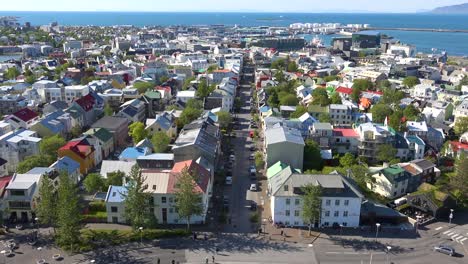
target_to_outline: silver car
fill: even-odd
[[[452,247],[445,245],[434,246],[434,251],[435,251],[448,255],[453,256],[455,253],[454,247],[453,249]]]

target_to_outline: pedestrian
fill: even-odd
[[[219,251],[218,247],[215,247],[215,251],[217,255]]]
[[[175,260],[172,260],[171,263],[174,264],[175,264]]]
[[[206,232],[204,235],[204,240],[206,241],[208,238]]]
[[[160,258],[158,256],[157,260],[157,264],[160,264]]]
[[[213,254],[212,258],[212,262],[215,263],[215,256]]]
[[[282,237],[284,233],[284,232],[282,229],[280,233],[281,235]]]
[[[209,263],[209,259],[210,258],[206,257],[205,262],[207,264]]]

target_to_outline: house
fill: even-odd
[[[322,148],[326,148],[330,147],[331,143],[330,141],[333,135],[333,128],[331,124],[329,123],[323,123],[317,122],[312,125],[310,133],[310,137],[314,140],[319,143],[319,144]]]
[[[216,164],[217,158],[220,152],[220,132],[218,128],[211,119],[207,118],[208,119],[198,119],[187,125],[183,128],[173,145],[172,150],[175,156],[175,161],[177,162],[185,160],[195,160],[201,157],[207,160],[212,164]]]
[[[464,142],[454,141],[450,141],[450,142],[446,151],[445,155],[455,158],[461,157],[459,156],[461,155],[468,155],[468,143]]]
[[[116,115],[116,116],[128,118],[129,122],[140,122],[144,120],[146,115],[146,110],[145,103],[141,100],[137,99],[133,99],[133,100],[128,101],[121,105],[120,108],[121,109]]]
[[[265,135],[264,148],[266,156],[265,159],[267,168],[279,161],[286,163],[295,168],[302,170],[303,166],[303,152],[305,144],[300,131],[283,127],[276,127],[265,130]]]
[[[454,198],[449,194],[443,192],[439,190],[434,186],[428,183],[424,183],[419,186],[417,191],[412,193],[406,197],[408,206],[416,209],[426,213],[436,218],[443,219],[447,219],[451,211],[449,210],[456,207],[456,202]]]
[[[13,128],[17,129],[21,128],[28,129],[36,123],[39,119],[39,115],[35,112],[31,110],[28,108],[24,108],[7,117],[6,120],[8,122],[12,125]]]
[[[270,199],[270,204],[272,219],[274,223],[282,223],[288,226],[308,226],[309,224],[302,219],[303,193],[304,195],[303,187],[309,185],[321,186],[322,190],[320,219],[315,219],[314,226],[327,227],[332,226],[359,227],[360,212],[363,196],[348,179],[338,174],[322,175],[314,175],[293,173],[284,170],[270,179],[271,184]]]
[[[403,161],[413,160],[418,159],[422,159],[425,154],[425,149],[426,144],[422,139],[417,136],[411,136],[406,133],[402,134],[398,133],[395,136],[395,147],[397,151],[396,157]]]
[[[3,212],[5,212],[7,205],[4,199],[5,197],[6,192],[6,188],[9,184],[13,176],[1,176],[0,179],[0,209],[2,212],[1,216],[0,214],[1,219],[5,219],[6,217]]]
[[[90,126],[93,128],[103,128],[109,131],[113,136],[114,144],[114,148],[117,148],[121,146],[124,146],[128,137],[128,121],[126,118],[113,116],[104,116],[93,124]]]
[[[123,186],[114,186],[110,185],[108,189],[105,200],[107,216],[107,223],[127,223],[125,216],[125,203],[124,205],[125,198],[128,192],[127,188]]]
[[[465,99],[456,107],[454,113],[453,112],[455,119],[455,123],[458,122],[459,118],[468,116],[468,99]]]
[[[6,188],[6,192],[4,196],[5,206],[10,215],[4,215],[4,219],[8,219],[12,222],[29,222],[29,220],[35,218],[34,212],[35,208],[35,199],[37,199],[38,191],[40,182],[43,175],[41,174],[15,174]]]
[[[82,108],[75,104],[74,104],[65,110],[65,112],[71,115],[72,127],[79,127],[81,128],[85,126],[85,113],[86,113]]]
[[[329,113],[331,121],[331,123],[335,126],[349,126],[353,123],[352,120],[353,115],[351,107],[346,105],[340,104],[330,104],[329,107]]]
[[[196,97],[195,93],[197,92],[195,91],[185,90],[187,91],[178,91],[176,96],[176,100],[183,103],[187,103],[190,99],[195,99]]]
[[[418,136],[419,137],[424,140],[427,138],[428,128],[427,123],[424,121],[407,121],[406,126],[407,124],[408,135]]]
[[[80,164],[80,174],[87,174],[89,170],[93,168],[96,165],[95,160],[95,149],[93,145],[85,138],[75,139],[70,141],[65,145],[58,150],[58,156],[63,157],[67,156]]]
[[[15,172],[18,165],[23,160],[27,157],[39,154],[39,144],[42,139],[37,137],[37,133],[30,130],[21,129],[12,131],[0,137],[0,158],[1,158],[7,161],[7,168],[8,172]]]
[[[103,160],[101,166],[100,173],[103,178],[108,178],[108,173],[113,173],[118,171],[122,172],[126,175],[130,174],[132,168],[136,163],[135,161],[131,161],[111,160]]]
[[[78,85],[74,86],[66,86],[64,89],[64,101],[70,105],[71,104],[75,101],[79,99],[88,95],[90,91],[89,87],[85,85]],[[89,103],[87,99],[82,104],[87,105]],[[56,98],[49,101],[56,100],[60,100],[60,98]]]
[[[319,121],[316,120],[318,119],[313,118],[309,113],[305,113],[297,119],[301,122],[301,127],[300,129],[301,133],[304,138],[308,136],[310,134],[310,130],[313,124]]]
[[[308,110],[309,114],[314,118],[317,120],[319,120],[321,115],[328,115],[329,111],[329,109],[328,107],[324,107],[317,105],[309,105]]]
[[[80,98],[73,102],[72,105],[74,105],[82,109],[82,113],[84,113],[84,126],[89,126],[95,122],[97,118],[103,111],[103,109],[99,109],[96,99],[91,94],[87,94],[87,95]]]
[[[0,177],[6,176],[8,174],[7,165],[7,161],[1,158],[0,159]]]
[[[392,199],[408,194],[408,182],[409,176],[406,174],[404,169],[398,165],[391,165],[391,166],[383,168],[372,175],[373,180],[372,184],[368,183],[368,188],[374,192],[385,197]]]
[[[65,171],[75,184],[78,184],[80,180],[81,182],[82,176],[80,172],[80,164],[74,160],[67,156],[63,156],[65,157],[60,158],[55,162],[51,165],[48,167],[60,172]]]
[[[151,149],[144,147],[143,148],[137,147],[129,147],[125,149],[124,149],[120,155],[119,158],[119,160],[124,161],[136,161],[138,157],[145,156],[151,153]]]
[[[143,100],[146,106],[147,112],[147,116],[150,117],[154,117],[156,114],[156,112],[164,110],[164,104],[163,104],[161,92],[157,91],[147,91],[141,99],[142,100]]]
[[[102,159],[106,159],[114,150],[114,142],[112,133],[107,130],[108,129],[102,128],[92,128],[82,134],[85,135],[90,136],[93,138],[97,141],[98,141],[100,146],[101,152],[100,157],[101,155]]]
[[[1,136],[9,132],[13,131],[13,128],[11,124],[10,123],[3,120],[1,120],[0,123],[0,136]]]
[[[156,115],[156,119],[147,119],[146,122],[146,126],[145,130],[151,135],[152,135],[157,132],[162,131],[166,133],[170,138],[175,138],[177,135],[177,125],[175,121],[175,117],[173,114],[174,110],[169,112],[164,112],[160,114]]]
[[[28,101],[27,100],[24,96],[16,94],[9,94],[5,95],[0,95],[0,114],[4,115],[8,115],[16,112],[22,109],[28,105]]]
[[[165,170],[173,168],[175,162],[174,161],[174,154],[170,153],[154,153],[156,154],[152,154],[144,156],[139,156],[136,161],[139,167],[144,170],[149,169],[160,169]]]
[[[342,154],[351,153],[355,154],[357,151],[359,143],[358,137],[359,139],[359,137],[358,133],[351,128],[333,128],[333,137],[330,143],[331,146],[334,152]]]
[[[358,156],[363,157],[367,159],[372,162],[377,160],[377,153],[380,145],[395,145],[395,136],[396,132],[391,128],[386,125],[381,125],[370,123],[365,123],[358,126],[355,130],[359,135]]]
[[[48,114],[37,122],[32,126],[31,125],[31,130],[36,131],[40,137],[44,138],[49,137],[55,135],[59,135],[65,138],[72,128],[72,119],[70,114],[62,111],[63,110],[58,110],[49,114]]]

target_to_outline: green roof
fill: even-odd
[[[144,94],[147,98],[154,99],[160,99],[161,97],[161,93],[156,91],[148,91]]]
[[[92,128],[85,132],[84,134],[89,135],[93,135],[100,140],[104,142],[107,142],[113,138],[112,133],[110,133],[107,129],[103,128]]]
[[[271,166],[267,169],[267,178],[269,179],[285,169],[291,166],[289,166],[289,165],[280,161],[278,161],[278,162]],[[298,173],[300,173],[302,172],[298,169],[291,169],[294,171]]]
[[[328,107],[323,107],[319,105],[309,105],[308,108],[308,112],[313,113],[328,113]]]
[[[383,169],[382,172],[383,174],[388,175],[392,175],[394,176],[399,174],[405,171],[404,169],[397,165],[393,165]]]

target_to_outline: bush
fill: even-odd
[[[92,212],[106,212],[106,205],[104,201],[94,201],[89,203],[89,211]]]
[[[258,223],[260,219],[260,216],[258,212],[253,212],[255,213],[251,213],[249,220],[250,218],[250,222],[254,223]]]

